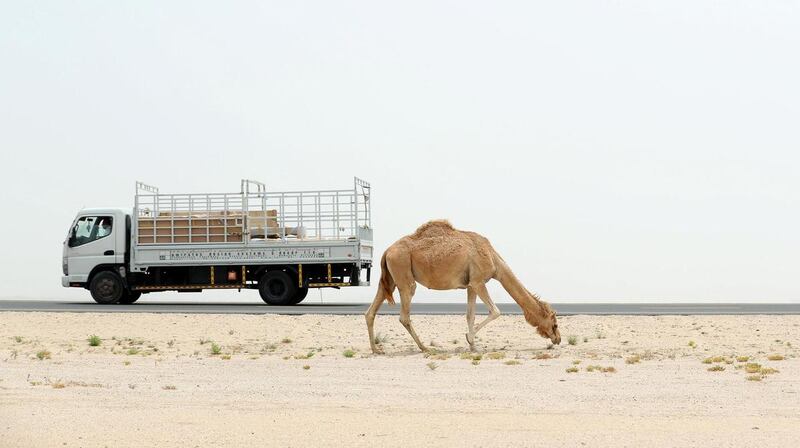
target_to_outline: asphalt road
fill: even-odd
[[[365,304],[333,303],[325,304],[313,303],[282,307],[249,302],[220,303],[204,302],[195,303],[179,302],[150,302],[144,300],[140,303],[129,305],[100,305],[93,302],[29,300],[0,300],[0,311],[55,312],[180,313],[235,314],[285,314],[289,315],[310,314],[329,314],[346,315],[363,314],[369,305]],[[763,303],[719,304],[704,303],[690,304],[668,303],[598,303],[566,304],[552,303],[559,315],[587,314],[592,315],[733,315],[776,314],[800,314],[800,303],[792,304]],[[412,304],[412,313],[417,314],[441,315],[448,314],[464,314],[466,307],[465,303],[443,304],[433,304],[418,302]],[[497,304],[504,314],[521,314],[519,307],[515,304]],[[389,306],[385,304],[380,310],[380,314],[398,314],[399,305]],[[486,309],[479,302],[478,313],[486,313]]]

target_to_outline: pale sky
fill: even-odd
[[[0,6],[0,165],[3,256],[0,260],[0,297],[90,299],[87,291],[60,287],[62,242],[76,212],[83,206],[132,206],[135,179],[174,193],[237,191],[240,178],[261,179],[272,190],[349,187],[355,174],[373,183],[376,261],[384,248],[428,219],[449,218],[457,227],[485,234],[530,290],[550,300],[800,301],[800,7],[796,1],[663,1],[476,2],[472,1],[336,2],[46,2],[3,2]],[[323,292],[326,301],[372,299],[375,287]],[[259,302],[257,291],[197,294],[193,299],[227,298]],[[464,297],[464,292],[433,293],[418,288],[419,297]],[[497,284],[489,290],[499,302],[509,297]]]

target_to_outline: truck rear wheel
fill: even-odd
[[[294,282],[289,275],[282,271],[270,271],[263,275],[259,283],[259,292],[263,301],[270,305],[292,305],[297,289]]]
[[[134,303],[141,297],[142,293],[139,291],[125,291],[123,295],[120,299],[118,303],[123,304],[130,304]]]
[[[90,291],[93,298],[98,304],[112,304],[116,303],[123,297],[124,291],[122,280],[116,273],[108,271],[103,271],[94,276],[90,284]]]
[[[291,302],[292,306],[298,304],[303,301],[306,297],[308,293],[309,289],[308,287],[301,287],[303,288],[298,288],[296,293]]]

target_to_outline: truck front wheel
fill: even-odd
[[[116,303],[123,297],[124,291],[122,280],[116,273],[108,271],[103,271],[94,276],[90,284],[90,291],[93,298],[98,304],[112,304]]]
[[[270,305],[291,305],[296,293],[296,286],[289,275],[282,271],[270,271],[263,275],[259,283],[259,292],[263,301]]]

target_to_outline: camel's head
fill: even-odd
[[[550,339],[552,343],[557,345],[561,343],[561,338],[559,330],[555,311],[550,310],[548,313],[547,317],[541,320],[537,328],[538,333],[543,337]]]
[[[551,343],[558,345],[562,341],[558,327],[556,313],[548,307],[544,309],[544,316],[536,316],[530,315],[526,310],[525,315],[526,319],[530,324],[535,326],[538,334],[544,338],[550,339]]]

